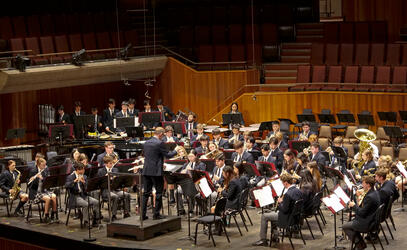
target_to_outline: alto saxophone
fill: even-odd
[[[10,200],[14,200],[16,199],[19,192],[20,192],[21,188],[19,185],[19,184],[21,173],[19,170],[15,169],[15,170],[18,174],[18,175],[15,181],[13,186],[10,190],[9,193],[10,191],[10,197],[9,195]]]

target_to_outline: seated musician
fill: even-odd
[[[275,136],[278,140],[278,147],[281,151],[285,152],[283,151],[289,148],[289,146],[287,142],[286,142],[284,138],[284,134],[281,132],[277,132]]]
[[[344,151],[346,155],[346,158],[342,160],[346,161],[348,153],[348,149],[347,148],[343,146],[343,137],[339,136],[338,136],[334,138],[333,142],[333,146],[342,148]],[[328,152],[331,159],[331,166],[334,166],[339,163],[338,159],[336,159],[335,154],[333,150],[329,150],[330,148],[329,146],[326,151]]]
[[[204,135],[202,136],[201,136],[199,140],[201,145],[199,147],[195,148],[195,149],[198,155],[199,154],[205,154],[209,153],[208,143],[209,141],[209,136],[205,135]]]
[[[238,141],[233,144],[235,151],[234,153],[233,151],[232,158],[233,162],[249,163],[254,164],[254,159],[252,154],[248,152],[244,151],[244,147],[243,142],[239,141]]]
[[[157,109],[157,111],[161,113],[161,119],[163,122],[166,121],[173,121],[175,117],[174,113],[166,106],[164,106],[162,99],[158,99],[156,103]]]
[[[373,159],[373,155],[371,150],[367,149],[362,153],[362,159],[364,163],[362,167],[360,168],[358,173],[355,173],[355,178],[358,182],[359,181],[361,180],[363,176],[368,175],[374,175],[375,171],[376,173],[377,167],[375,162]]]
[[[124,218],[130,217],[130,194],[124,191],[118,190],[111,190],[110,195],[112,206],[111,204],[112,217],[112,221],[117,220],[117,211],[119,199],[124,201]],[[109,172],[116,173],[118,172],[118,169],[113,167],[115,159],[112,157],[108,155],[107,155],[103,157],[104,167],[99,169],[97,175],[97,177],[107,176]],[[108,200],[109,196],[109,192],[108,188],[105,188],[101,190],[102,197],[104,200]]]
[[[71,121],[70,116],[66,113],[64,111],[64,106],[62,105],[61,104],[58,108],[58,114],[56,120],[56,122],[63,123],[63,124],[67,124],[71,123]]]
[[[355,217],[352,221],[344,223],[342,227],[345,233],[351,241],[355,238],[356,249],[362,249],[366,248],[366,244],[363,239],[361,235],[358,231],[369,231],[370,227],[375,220],[376,211],[380,205],[380,197],[378,192],[374,190],[375,180],[373,176],[364,176],[362,179],[362,183],[363,189],[366,193],[363,199],[359,205],[353,201],[349,202],[349,207],[355,211]]]
[[[87,155],[83,153],[81,153],[79,157],[77,162],[80,163],[81,163],[85,166],[85,170],[87,168],[93,167],[92,166],[89,162]]]
[[[180,172],[183,173],[187,173],[192,170],[195,170],[206,171],[206,165],[202,162],[200,162],[195,151],[196,150],[191,150],[189,154],[188,155],[188,162],[183,165]],[[182,196],[183,194],[182,188],[179,186],[177,189],[178,204],[179,212],[181,215],[185,214],[184,204]],[[194,197],[190,197],[189,202],[190,202],[189,211],[191,214],[194,210],[195,202]]]
[[[225,166],[225,157],[223,153],[221,154],[220,154],[216,157],[215,162],[216,165],[213,171],[212,176],[212,183],[217,187],[221,186],[223,181],[222,173],[223,169]]]
[[[276,164],[276,160],[275,159],[271,154],[270,146],[268,144],[264,144],[261,146],[261,150],[262,156],[259,157],[258,161],[267,162],[271,163]]]
[[[28,178],[29,199],[35,203],[37,203],[41,200],[45,202],[44,207],[44,213],[45,215],[44,222],[48,222],[53,221],[56,219],[57,206],[56,195],[53,193],[46,190],[42,187],[45,177],[49,176],[49,171],[46,165],[46,160],[42,158],[39,158],[36,164],[37,168],[32,168],[29,173]],[[52,205],[52,209],[51,218],[49,216],[49,210]]]
[[[215,143],[211,141],[208,146],[209,150],[209,153],[205,154],[200,157],[200,159],[215,159],[217,155],[221,154],[223,152],[221,151],[220,151]]]
[[[32,168],[36,168],[36,163],[39,158],[44,158],[45,160],[45,156],[41,153],[36,153],[34,160],[35,161],[29,162],[27,162],[27,164],[29,168],[29,170]],[[64,163],[65,165],[65,162]]]
[[[325,157],[320,150],[320,146],[319,143],[315,142],[310,145],[311,153],[309,157],[310,158],[310,162],[314,161],[316,162],[319,169],[320,169],[320,173],[323,168],[324,168],[326,164],[326,160]]]
[[[233,125],[232,128],[232,133],[228,138],[228,143],[229,145],[233,145],[235,142],[240,141],[244,142],[244,138],[242,134],[240,132],[240,127],[237,125]]]
[[[104,144],[105,152],[98,155],[97,157],[97,161],[99,166],[103,166],[104,165],[104,161],[103,160],[106,155],[109,156],[116,158],[116,160],[118,160],[118,156],[117,153],[114,152],[115,145],[110,141],[106,141]]]
[[[246,150],[246,147],[247,139],[253,136],[251,131],[246,130],[246,131],[243,132],[243,138],[244,146],[244,150]]]
[[[0,187],[3,192],[7,195],[14,196],[15,198],[20,200],[15,210],[13,215],[17,217],[23,215],[21,209],[27,201],[28,199],[28,195],[22,191],[15,188],[13,187],[20,187],[20,181],[21,173],[17,172],[16,168],[16,164],[14,160],[9,160],[5,168],[5,171],[2,172],[0,176]]]
[[[258,152],[260,153],[258,146],[255,141],[254,137],[250,137],[246,140],[245,147],[245,151],[250,152]]]
[[[242,190],[249,188],[249,179],[247,175],[245,174],[245,170],[244,165],[240,162],[236,162],[233,167],[234,171],[234,172],[238,177],[239,178]]]
[[[309,122],[305,121],[301,123],[302,130],[303,131],[299,133],[297,138],[295,139],[300,141],[304,141],[308,140],[309,136],[316,134],[315,132],[311,131],[311,127]]]
[[[303,195],[303,210],[305,214],[310,214],[312,213],[313,205],[312,201],[316,193],[319,192],[319,188],[317,182],[313,177],[311,173],[308,169],[304,169],[299,172],[300,181],[299,184],[299,188],[301,191]]]
[[[212,131],[213,138],[213,142],[218,146],[218,148],[228,149],[229,148],[229,144],[227,140],[226,140],[221,137],[221,133],[220,129],[217,128]]]
[[[134,98],[130,98],[128,101],[128,112],[129,116],[134,117],[134,116],[138,117],[139,110],[135,108],[136,100]]]
[[[371,142],[369,142],[369,147],[372,153],[373,159],[376,162],[376,164],[379,158],[379,152],[378,147]],[[359,151],[354,157],[354,158],[356,161],[360,161],[361,159],[361,154],[364,153]]]
[[[272,121],[272,131],[270,131],[267,135],[267,139],[265,140],[269,140],[271,137],[275,137],[278,131],[279,133],[280,131],[280,122],[276,120],[274,121]]]
[[[229,114],[242,114],[238,109],[238,104],[235,102],[234,101],[231,105]],[[242,116],[242,120],[240,124],[239,125],[243,126],[245,125],[243,117],[243,114]]]
[[[388,170],[386,169],[379,169],[375,174],[375,179],[378,184],[379,184],[377,189],[376,189],[379,193],[381,204],[388,204],[389,201],[392,196],[393,200],[393,201],[399,198],[399,193],[394,181],[392,180],[387,180]]]
[[[93,211],[93,221],[92,225],[97,227],[98,223],[98,219],[100,218],[99,204],[98,200],[90,196],[86,193],[87,185],[88,180],[86,175],[84,175],[85,171],[85,165],[79,162],[74,165],[75,171],[67,177],[65,187],[69,190],[70,194],[69,200],[69,204],[76,204],[77,207],[81,207],[83,212],[83,219],[85,224],[89,223],[89,217],[88,210],[89,202],[92,207]]]
[[[290,174],[295,174],[293,173],[299,174],[302,168],[300,164],[298,162],[294,153],[291,149],[285,149],[283,157],[284,157],[283,166],[283,171],[285,171]]]
[[[278,212],[273,211],[269,213],[264,213],[261,218],[260,240],[252,244],[255,246],[267,246],[267,232],[268,222],[271,221],[271,230],[273,231],[273,235],[272,239],[275,243],[278,239],[278,233],[277,226],[282,227],[286,225],[295,203],[297,201],[303,198],[302,193],[299,189],[292,185],[293,179],[292,175],[286,174],[281,174],[280,179],[284,185],[284,189],[287,190],[283,197],[279,197],[277,201],[278,205]]]
[[[196,129],[197,133],[192,136],[191,139],[191,144],[192,144],[196,141],[198,141],[198,143],[200,139],[204,134],[205,136],[204,132],[204,128],[203,124],[200,123],[196,125]]]
[[[305,153],[301,152],[299,153],[298,153],[296,158],[297,162],[301,168],[301,169],[305,169],[306,168],[308,163],[309,163],[309,158]]]
[[[270,153],[271,157],[273,157],[275,161],[275,166],[279,174],[281,174],[283,163],[284,158],[283,153],[278,147],[279,142],[277,138],[271,138],[269,143],[270,147]]]
[[[114,130],[113,125],[113,121],[118,110],[116,109],[115,108],[115,100],[112,98],[111,97],[108,101],[108,108],[103,111],[102,120],[102,122],[106,132],[108,132],[112,133]]]
[[[174,136],[174,131],[173,127],[168,125],[168,126],[165,127],[165,134],[162,139],[163,142],[167,142],[167,143],[171,142],[174,143],[178,142],[178,138]]]

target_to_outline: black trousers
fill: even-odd
[[[146,215],[147,207],[148,200],[151,195],[152,191],[152,190],[153,185],[156,191],[156,196],[154,213],[154,217],[158,216],[162,207],[162,198],[164,181],[163,176],[149,176],[143,175],[143,186],[144,190],[143,197],[143,216],[145,216]]]

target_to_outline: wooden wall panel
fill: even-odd
[[[244,91],[245,85],[259,83],[259,77],[256,70],[217,71],[197,71],[186,66],[173,58],[169,58],[167,66],[159,77],[156,85],[154,88],[154,100],[162,98],[165,104],[171,107],[174,112],[188,109],[195,112],[198,116],[199,121],[205,121],[216,114],[222,108],[234,99],[241,95]]]
[[[381,124],[377,115],[377,111],[392,111],[407,110],[407,94],[377,93],[370,93],[334,92],[291,92],[269,93],[257,93],[245,93],[236,100],[239,105],[239,109],[243,114],[246,125],[273,120],[280,118],[288,118],[297,123],[296,114],[302,113],[303,109],[307,108],[311,108],[314,113],[318,113],[323,109],[330,109],[334,114],[342,110],[347,109],[356,114],[364,110],[370,111],[374,116],[376,124]],[[212,118],[221,121],[221,114],[229,111],[228,108],[225,108]],[[256,100],[253,100],[253,95],[256,95]]]

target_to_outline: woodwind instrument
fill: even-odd
[[[15,170],[18,174],[18,175],[13,185],[13,186],[9,191],[10,195],[9,196],[10,200],[14,200],[16,199],[19,192],[20,192],[21,188],[19,185],[21,173],[19,170],[15,169]]]
[[[284,196],[285,186],[282,191],[280,196],[278,197],[281,198],[279,197],[284,198]],[[275,206],[275,212],[277,212],[279,203],[278,204],[278,199]]]
[[[35,175],[32,177],[31,178],[31,179],[27,184],[28,187],[35,179],[39,177],[46,168],[46,167],[40,171]]]

